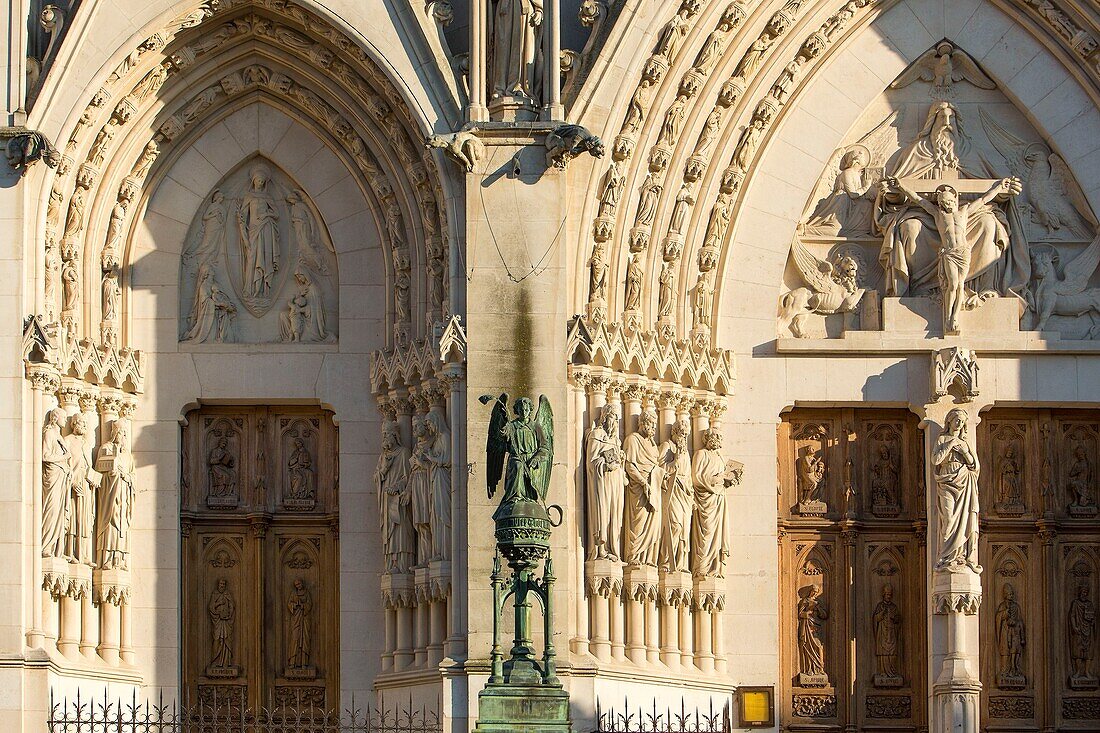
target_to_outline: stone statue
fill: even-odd
[[[431,463],[429,456],[434,439],[431,432],[433,426],[427,423],[421,415],[413,418],[412,431],[415,442],[409,461],[410,468],[408,486],[412,525],[417,537],[416,561],[418,566],[426,566],[430,558],[432,542],[431,506],[432,502]]]
[[[690,431],[686,423],[678,422],[672,426],[670,439],[661,444],[658,450],[659,461],[663,470],[662,485],[662,534],[659,555],[659,567],[666,572],[689,572],[690,528],[694,494],[688,442]]]
[[[1072,689],[1095,689],[1098,683],[1097,678],[1091,674],[1090,668],[1094,654],[1096,623],[1096,612],[1094,604],[1090,599],[1090,588],[1083,584],[1078,587],[1076,596],[1070,604],[1068,616],[1068,629],[1070,652],[1070,665],[1071,671],[1069,683]]]
[[[96,507],[96,489],[102,478],[94,468],[92,454],[93,448],[92,439],[83,415],[76,413],[69,418],[69,433],[64,440],[69,453],[72,483],[71,496],[71,519],[68,524],[68,546],[66,554],[78,562],[91,565],[95,562],[93,551],[93,537]]]
[[[209,452],[207,459],[209,483],[208,499],[225,499],[237,497],[238,487],[236,468],[236,458],[230,450],[228,437],[218,436],[214,446]]]
[[[197,245],[185,255],[186,259],[197,262],[200,266],[215,259],[220,256],[224,248],[226,235],[225,229],[228,213],[228,206],[220,189],[214,189],[210,196],[211,200],[204,211],[201,219],[200,232]]]
[[[99,567],[103,569],[129,569],[130,531],[135,497],[134,476],[134,461],[129,442],[129,422],[120,418],[111,423],[109,440],[100,447],[95,467],[102,475],[96,526],[96,545]]]
[[[1016,593],[1012,584],[1006,583],[1002,590],[1002,599],[997,608],[995,619],[996,638],[999,663],[997,679],[997,686],[1002,689],[1022,689],[1026,684],[1026,678],[1023,671],[1023,654],[1027,641],[1022,609],[1016,599]]]
[[[655,441],[657,418],[653,412],[645,411],[639,417],[638,431],[628,435],[624,442],[624,466],[627,478],[626,495],[626,515],[624,545],[624,560],[631,566],[657,566],[661,538],[662,492],[664,473]]]
[[[218,578],[216,586],[209,599],[207,609],[211,625],[212,647],[211,659],[207,667],[207,675],[215,676],[235,675],[237,671],[234,665],[233,640],[233,630],[235,619],[236,605],[232,594],[228,588],[228,581],[224,578]]]
[[[799,593],[800,599],[797,606],[797,641],[799,665],[799,684],[803,687],[823,687],[828,685],[828,678],[825,668],[826,648],[825,623],[829,617],[826,605],[820,598],[821,590],[817,585],[810,585],[801,589]]]
[[[936,568],[953,571],[969,568],[972,572],[981,573],[978,563],[978,477],[980,468],[977,457],[967,440],[967,413],[957,408],[947,413],[943,432],[936,441],[931,455],[936,486],[939,521],[940,550]]]
[[[379,514],[381,519],[383,549],[386,560],[386,573],[407,573],[415,560],[415,538],[410,511],[410,497],[408,485],[410,449],[402,444],[399,427],[396,422],[390,421],[383,426],[381,450],[375,472],[375,481],[379,496]]]
[[[42,435],[42,541],[41,552],[43,557],[67,558],[66,545],[68,527],[71,517],[72,464],[70,451],[62,435],[65,413],[58,407],[47,412]]]
[[[540,90],[539,70],[541,66],[539,56],[541,41],[542,15],[542,0],[493,0],[488,29],[490,68],[489,81],[492,100],[507,98],[516,98],[537,104]]]
[[[687,19],[682,11],[678,11],[661,30],[654,53],[662,55],[670,61],[674,59],[678,48],[689,30],[689,25]]]
[[[622,555],[622,539],[625,491],[624,453],[619,442],[619,419],[616,411],[611,405],[603,406],[598,420],[589,432],[586,445],[586,469],[588,492],[589,553],[588,558],[619,562]]]
[[[574,124],[563,124],[554,128],[547,136],[545,141],[546,153],[546,165],[563,171],[572,159],[586,152],[596,158],[602,158],[605,152],[605,148],[601,139],[590,132],[583,126]]]
[[[943,303],[945,333],[957,334],[959,314],[967,301],[966,283],[971,277],[971,265],[973,244],[969,239],[971,215],[980,215],[988,210],[988,205],[1000,195],[1016,196],[1023,188],[1018,178],[1005,178],[998,181],[974,201],[966,204],[960,204],[958,189],[947,183],[939,185],[930,201],[925,199],[893,176],[884,180],[884,186],[900,191],[908,201],[914,203],[934,220],[940,243],[938,258],[937,279]]]
[[[820,201],[805,225],[805,231],[809,234],[833,236],[840,234],[869,232],[873,209],[875,186],[881,178],[881,170],[870,169],[870,152],[863,144],[857,144],[840,153],[839,170],[834,180],[831,193]]]
[[[329,335],[326,331],[324,305],[318,288],[309,276],[304,271],[299,271],[294,274],[296,293],[288,300],[287,311],[280,316],[280,335],[283,342],[323,342],[329,339]]]
[[[61,273],[60,275],[62,283],[62,311],[73,311],[79,306],[79,273],[76,261],[72,259],[64,259],[62,265]]]
[[[673,302],[676,280],[676,270],[675,263],[669,262],[663,263],[661,272],[658,279],[658,304],[657,313],[658,319],[670,319],[672,315]]]
[[[825,511],[825,504],[821,492],[825,478],[827,465],[824,457],[808,445],[802,449],[802,454],[797,463],[797,475],[799,491],[799,502],[800,511],[804,511],[808,508],[816,510]]]
[[[1021,510],[1023,506],[1022,499],[1022,484],[1023,480],[1022,469],[1018,456],[1019,450],[1018,445],[1014,442],[1010,442],[1006,447],[997,471],[996,484],[997,505],[999,509]]]
[[[313,629],[313,599],[303,580],[296,579],[287,601],[287,623],[288,627],[287,646],[287,665],[289,670],[302,672],[310,669]]]
[[[677,193],[671,217],[669,229],[670,233],[679,234],[683,233],[691,206],[695,204],[694,184],[691,182],[686,182]]]
[[[660,175],[651,171],[647,175],[639,189],[639,202],[634,222],[634,226],[649,226],[653,222],[663,187],[660,179]]]
[[[740,482],[741,470],[740,464],[725,460],[721,452],[722,436],[718,430],[711,428],[703,434],[703,447],[695,452],[692,461],[692,475],[694,487],[694,501],[691,534],[691,564],[693,575],[698,578],[716,577],[723,578],[726,561],[730,554],[729,547],[730,540],[727,514],[726,493],[730,487]]]
[[[209,264],[204,264],[199,267],[195,288],[194,304],[188,320],[188,328],[181,340],[199,343],[206,342],[229,342],[234,340],[233,322],[237,314],[237,309],[217,282],[213,269]]]
[[[894,590],[892,584],[887,584],[882,587],[881,597],[872,614],[872,621],[874,633],[874,646],[876,662],[876,672],[873,684],[877,687],[900,687],[903,681],[900,670],[900,646],[899,642],[901,619],[900,611],[893,599]]]
[[[285,498],[293,500],[306,501],[316,500],[316,479],[312,455],[304,439],[299,436],[292,440],[293,449],[288,460],[287,466],[288,486]]]
[[[288,206],[291,226],[298,249],[299,262],[311,270],[322,275],[328,274],[329,270],[319,244],[317,227],[312,213],[304,200],[304,195],[299,191],[293,191],[288,196],[286,200]]]
[[[473,172],[479,160],[484,157],[486,150],[485,145],[476,134],[476,129],[459,130],[453,133],[432,135],[427,138],[425,144],[427,148],[441,148],[454,161],[468,173]]]
[[[589,272],[589,302],[606,300],[606,290],[609,267],[605,255],[605,247],[603,243],[598,242],[594,245],[592,254],[588,260]]]
[[[451,555],[452,521],[451,468],[451,433],[442,414],[432,410],[424,418],[432,438],[427,456],[430,466],[431,504],[430,510],[431,526],[431,560],[450,561]]]
[[[919,81],[929,82],[932,87],[932,94],[947,96],[952,95],[954,83],[965,81],[979,88],[988,90],[996,88],[995,82],[987,76],[967,54],[949,41],[941,41],[911,64],[909,68],[890,85],[890,89],[898,89]]]
[[[642,284],[644,274],[641,253],[630,254],[625,281],[625,287],[624,310],[628,311],[640,309]]]
[[[83,229],[86,204],[87,188],[78,185],[70,199],[63,234],[63,239],[72,239],[77,237]]]
[[[280,266],[279,220],[280,216],[273,197],[269,191],[270,172],[266,166],[258,165],[249,171],[250,186],[241,201],[238,219],[242,249],[242,279],[246,296],[254,298],[266,298],[274,283],[274,277]]]
[[[694,327],[710,328],[711,323],[711,301],[714,291],[712,280],[712,271],[700,273],[698,280],[694,289],[692,307]]]
[[[1072,497],[1069,509],[1070,515],[1091,515],[1096,513],[1096,503],[1092,493],[1092,467],[1085,446],[1079,443],[1074,447],[1073,456],[1073,461],[1067,472],[1068,481],[1067,488]]]
[[[108,323],[117,320],[119,311],[118,307],[121,294],[118,279],[118,272],[112,267],[104,272],[101,289],[101,317],[103,322]]]
[[[502,477],[504,482],[502,498],[493,519],[500,515],[509,505],[521,502],[545,502],[553,465],[554,445],[553,415],[548,399],[540,395],[537,413],[530,398],[522,397],[516,400],[513,409],[515,417],[508,421],[507,412],[508,395],[505,393],[496,398],[487,395],[479,398],[482,403],[494,402],[487,442],[487,484],[489,499],[493,496]]]
[[[1090,324],[1086,333],[1086,338],[1093,339],[1100,337],[1100,288],[1087,287],[1100,262],[1100,237],[1096,237],[1087,248],[1063,266],[1064,276],[1060,276],[1058,272],[1060,257],[1057,251],[1048,245],[1038,245],[1031,250],[1032,276],[1030,287],[1022,291],[1034,315],[1030,328],[1041,331],[1047,328],[1050,316],[1088,317]]]
[[[122,230],[126,214],[126,208],[125,204],[121,202],[117,202],[113,207],[109,219],[108,228],[104,248],[105,251],[116,251],[122,235]]]
[[[601,194],[598,215],[614,217],[625,186],[626,176],[621,172],[619,163],[615,162],[610,167],[606,175]]]

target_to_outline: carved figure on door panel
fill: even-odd
[[[618,562],[621,555],[624,508],[625,476],[623,466],[624,454],[619,441],[618,414],[612,406],[604,406],[598,422],[589,432],[586,448],[587,475],[589,494],[589,559],[603,559]]]
[[[1068,616],[1068,632],[1071,669],[1069,682],[1071,689],[1095,689],[1098,685],[1098,679],[1090,673],[1095,647],[1096,621],[1095,605],[1090,598],[1090,588],[1083,584],[1078,587],[1076,596],[1070,604]]]
[[[211,625],[212,648],[211,659],[207,667],[207,675],[214,677],[236,677],[239,671],[234,665],[233,636],[236,608],[235,601],[229,589],[227,579],[220,577],[209,599],[207,609]]]
[[[285,504],[299,508],[312,508],[316,500],[316,477],[313,457],[303,437],[295,437],[292,443],[293,449],[287,463],[287,490],[284,501]]]
[[[995,623],[999,662],[997,680],[997,686],[1001,689],[1022,689],[1026,684],[1026,678],[1023,669],[1023,652],[1027,642],[1025,624],[1021,607],[1016,598],[1016,591],[1012,584],[1006,583],[1002,590],[1002,599],[996,611]]]
[[[313,599],[303,580],[296,579],[287,600],[287,625],[288,629],[287,644],[287,677],[312,677],[315,673],[310,663],[313,637]]]
[[[390,421],[383,427],[381,451],[375,471],[375,480],[379,496],[383,547],[386,563],[386,572],[397,573],[407,573],[415,560],[415,538],[410,511],[410,498],[408,485],[410,449],[402,443],[398,423]]]
[[[890,444],[884,442],[879,444],[876,458],[872,466],[871,484],[872,504],[872,512],[879,516],[896,516],[899,511],[898,499],[899,487],[899,472],[896,459]]]
[[[800,589],[797,610],[797,640],[799,664],[799,685],[803,687],[823,687],[829,684],[825,666],[826,644],[826,623],[829,617],[828,609],[821,599],[821,589],[816,585],[809,585]]]
[[[134,462],[129,443],[129,425],[126,419],[117,419],[111,424],[109,440],[100,447],[95,468],[103,475],[99,495],[96,540],[99,567],[105,569],[128,569],[131,525],[135,495],[134,480]]]
[[[691,473],[691,461],[687,442],[690,431],[685,423],[677,422],[672,427],[671,438],[660,446],[658,453],[664,471],[662,491],[662,536],[659,557],[659,567],[666,572],[688,572],[689,568],[690,527],[693,495]]]
[[[900,687],[903,683],[900,668],[900,628],[902,619],[899,608],[893,599],[894,591],[892,584],[885,584],[882,589],[880,600],[873,611],[872,620],[874,635],[874,647],[876,662],[876,673],[873,679],[874,687]]]
[[[1068,479],[1067,488],[1071,496],[1071,502],[1069,506],[1069,513],[1074,516],[1091,516],[1097,513],[1096,503],[1092,493],[1093,470],[1086,448],[1078,442],[1073,451],[1073,461],[1067,474]]]
[[[1013,441],[1006,445],[997,471],[996,480],[997,508],[1000,513],[1019,514],[1024,510],[1022,491],[1023,478],[1018,445]]]
[[[229,439],[224,435],[215,435],[214,447],[210,451],[207,458],[209,483],[207,498],[207,506],[236,506],[239,498],[236,459],[229,447]]]
[[[803,514],[820,514],[826,511],[827,507],[821,497],[821,493],[826,474],[826,463],[824,457],[811,446],[804,446],[801,450],[801,455],[797,462],[798,476],[798,513]]]
[[[72,500],[71,519],[68,525],[68,545],[67,554],[78,562],[92,565],[95,561],[92,548],[95,517],[95,506],[96,490],[102,478],[93,466],[94,461],[92,456],[93,442],[83,415],[77,412],[69,418],[70,434],[64,438],[69,451],[72,485]]]
[[[941,546],[936,568],[953,571],[965,568],[981,573],[978,563],[978,520],[979,516],[978,489],[979,462],[967,439],[967,414],[956,407],[947,414],[943,432],[934,445],[932,453],[939,515],[939,530]]]
[[[639,417],[638,430],[628,436],[624,442],[625,468],[627,478],[626,519],[624,546],[625,561],[634,566],[657,566],[661,535],[662,493],[663,473],[655,440],[657,417],[652,411],[645,411]]]

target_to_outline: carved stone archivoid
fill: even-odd
[[[290,708],[297,702],[335,701],[338,688],[338,658],[336,578],[336,431],[331,414],[314,407],[216,406],[191,411],[184,431],[182,517],[187,526],[183,548],[183,614],[194,622],[185,625],[182,651],[185,686],[215,694],[241,694],[252,709],[275,703],[278,708]]]
[[[778,313],[780,335],[836,338],[847,332],[876,329],[924,335],[987,334],[991,326],[1007,334],[1027,330],[1057,332],[1064,339],[1093,339],[1099,337],[1100,300],[1090,282],[1100,264],[1097,219],[1064,159],[963,48],[945,39],[917,59],[871,106],[827,165],[807,205],[793,240]],[[954,231],[965,231],[958,243]]]
[[[319,212],[305,191],[270,161],[256,157],[231,172],[207,195],[189,230],[181,268],[180,307],[180,342],[192,343],[334,342],[338,325],[338,280],[336,252]]]

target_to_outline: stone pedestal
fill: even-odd
[[[479,711],[477,723],[474,730],[480,733],[567,733],[572,731],[569,713],[569,695],[559,686],[534,685],[524,686],[489,684],[479,694]]]
[[[942,308],[939,302],[929,297],[888,297],[882,299],[882,330],[889,333],[916,333],[932,336],[944,336]],[[1021,299],[1013,297],[993,297],[981,302],[971,309],[962,311],[959,318],[960,334],[965,335],[988,335],[992,333],[1016,333],[1020,331],[1020,321],[1025,309],[1025,304]]]

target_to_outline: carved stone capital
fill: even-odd
[[[31,384],[32,389],[46,393],[52,394],[60,387],[60,378],[54,370],[48,367],[34,366],[28,365],[26,368],[26,375]]]
[[[937,614],[957,613],[974,616],[978,611],[982,598],[980,575],[967,569],[956,572],[951,572],[940,570],[935,571],[933,575],[932,602],[933,612]]]

